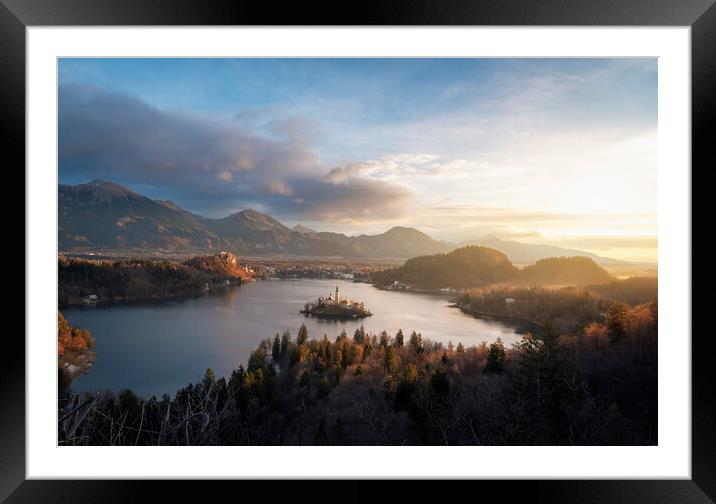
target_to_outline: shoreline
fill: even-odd
[[[243,283],[238,285],[222,286],[213,290],[165,296],[143,297],[139,298],[135,297],[118,297],[112,300],[99,300],[95,302],[86,302],[82,301],[58,303],[59,309],[76,308],[109,307],[127,305],[145,305],[160,304],[166,302],[177,301],[181,301],[189,299],[193,299],[224,293],[234,287],[240,287]]]
[[[68,381],[68,389],[75,379],[91,370],[95,363],[96,359],[96,353],[93,347],[84,350],[66,349],[63,355],[58,358],[58,366],[64,373]]]
[[[461,291],[456,290],[448,291],[443,291],[439,288],[433,289],[409,288],[411,289],[398,289],[390,288],[390,286],[379,285],[379,284],[368,282],[364,282],[370,284],[375,288],[379,290],[391,292],[406,293],[423,294],[427,294],[440,296],[448,298],[455,298],[455,296],[461,294]]]
[[[480,319],[489,320],[494,320],[502,322],[510,322],[518,324],[524,324],[532,327],[536,329],[544,329],[544,324],[528,319],[505,314],[500,314],[478,311],[463,307],[457,303],[453,303],[448,306],[461,310],[464,313]]]

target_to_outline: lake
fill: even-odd
[[[218,377],[227,376],[241,364],[245,365],[250,354],[262,340],[288,329],[294,339],[300,324],[306,323],[310,338],[319,338],[326,334],[333,340],[344,328],[350,337],[362,323],[366,331],[378,334],[384,329],[393,336],[401,328],[407,340],[413,330],[434,341],[471,346],[501,338],[507,347],[522,338],[516,327],[500,322],[477,319],[450,306],[446,296],[380,290],[368,284],[336,280],[298,279],[252,282],[220,293],[178,301],[144,304],[68,308],[61,311],[72,325],[89,329],[96,342],[96,361],[94,367],[71,384],[74,391],[130,389],[142,396],[172,394],[178,389],[202,378],[207,368],[212,368]],[[363,301],[374,316],[358,320],[332,321],[304,316],[299,313],[304,303],[333,292],[338,284],[342,297]]]

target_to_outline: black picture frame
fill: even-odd
[[[432,1],[424,0],[362,1],[359,5],[291,2],[279,8],[272,3],[241,0],[204,2],[185,0],[0,0],[0,121],[5,159],[14,159],[17,166],[25,166],[25,29],[32,26],[141,25],[455,25],[691,26],[692,115],[692,177],[699,165],[702,171],[713,164],[711,127],[716,109],[716,0],[522,0]],[[501,499],[525,493],[532,500],[554,502],[714,502],[716,498],[716,397],[711,386],[715,373],[709,350],[709,333],[692,337],[692,480],[600,480],[479,482],[480,492],[497,489]],[[150,496],[149,491],[161,485],[163,494],[168,484],[136,481],[42,481],[25,479],[25,342],[6,333],[3,363],[0,373],[0,500],[11,503],[68,501],[107,502],[135,502]],[[342,500],[365,500],[371,488],[359,482],[347,482]],[[200,487],[175,482],[171,487],[185,498],[207,494]],[[241,495],[246,497],[267,487],[243,481]],[[220,491],[230,483],[211,482],[213,495]],[[415,484],[410,491],[423,494],[427,486]],[[296,495],[289,488],[285,496]],[[24,177],[18,182],[25,187]]]

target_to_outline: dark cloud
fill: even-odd
[[[327,220],[337,222],[375,222],[392,219],[403,216],[410,202],[411,196],[409,192],[397,186],[374,180],[351,177],[335,182],[327,177],[320,179],[306,179],[296,180],[293,185],[294,191],[290,206],[296,212],[312,220]]]
[[[100,178],[146,187],[192,210],[212,213],[254,205],[276,214],[308,217],[314,220],[352,221],[389,219],[401,214],[410,196],[404,189],[384,182],[359,177],[350,170],[338,178],[329,175],[310,148],[310,122],[294,117],[275,121],[270,127],[279,135],[267,136],[252,129],[250,120],[243,123],[239,114],[233,122],[221,122],[157,109],[134,97],[108,92],[100,88],[83,86],[61,86],[59,94],[59,159],[61,180],[79,181]]]

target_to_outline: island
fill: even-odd
[[[341,299],[338,286],[336,286],[335,295],[329,294],[326,298],[320,297],[312,303],[306,303],[300,313],[323,318],[335,318],[339,319],[362,318],[373,315],[370,311],[366,309],[362,302],[356,302],[349,299]]]

